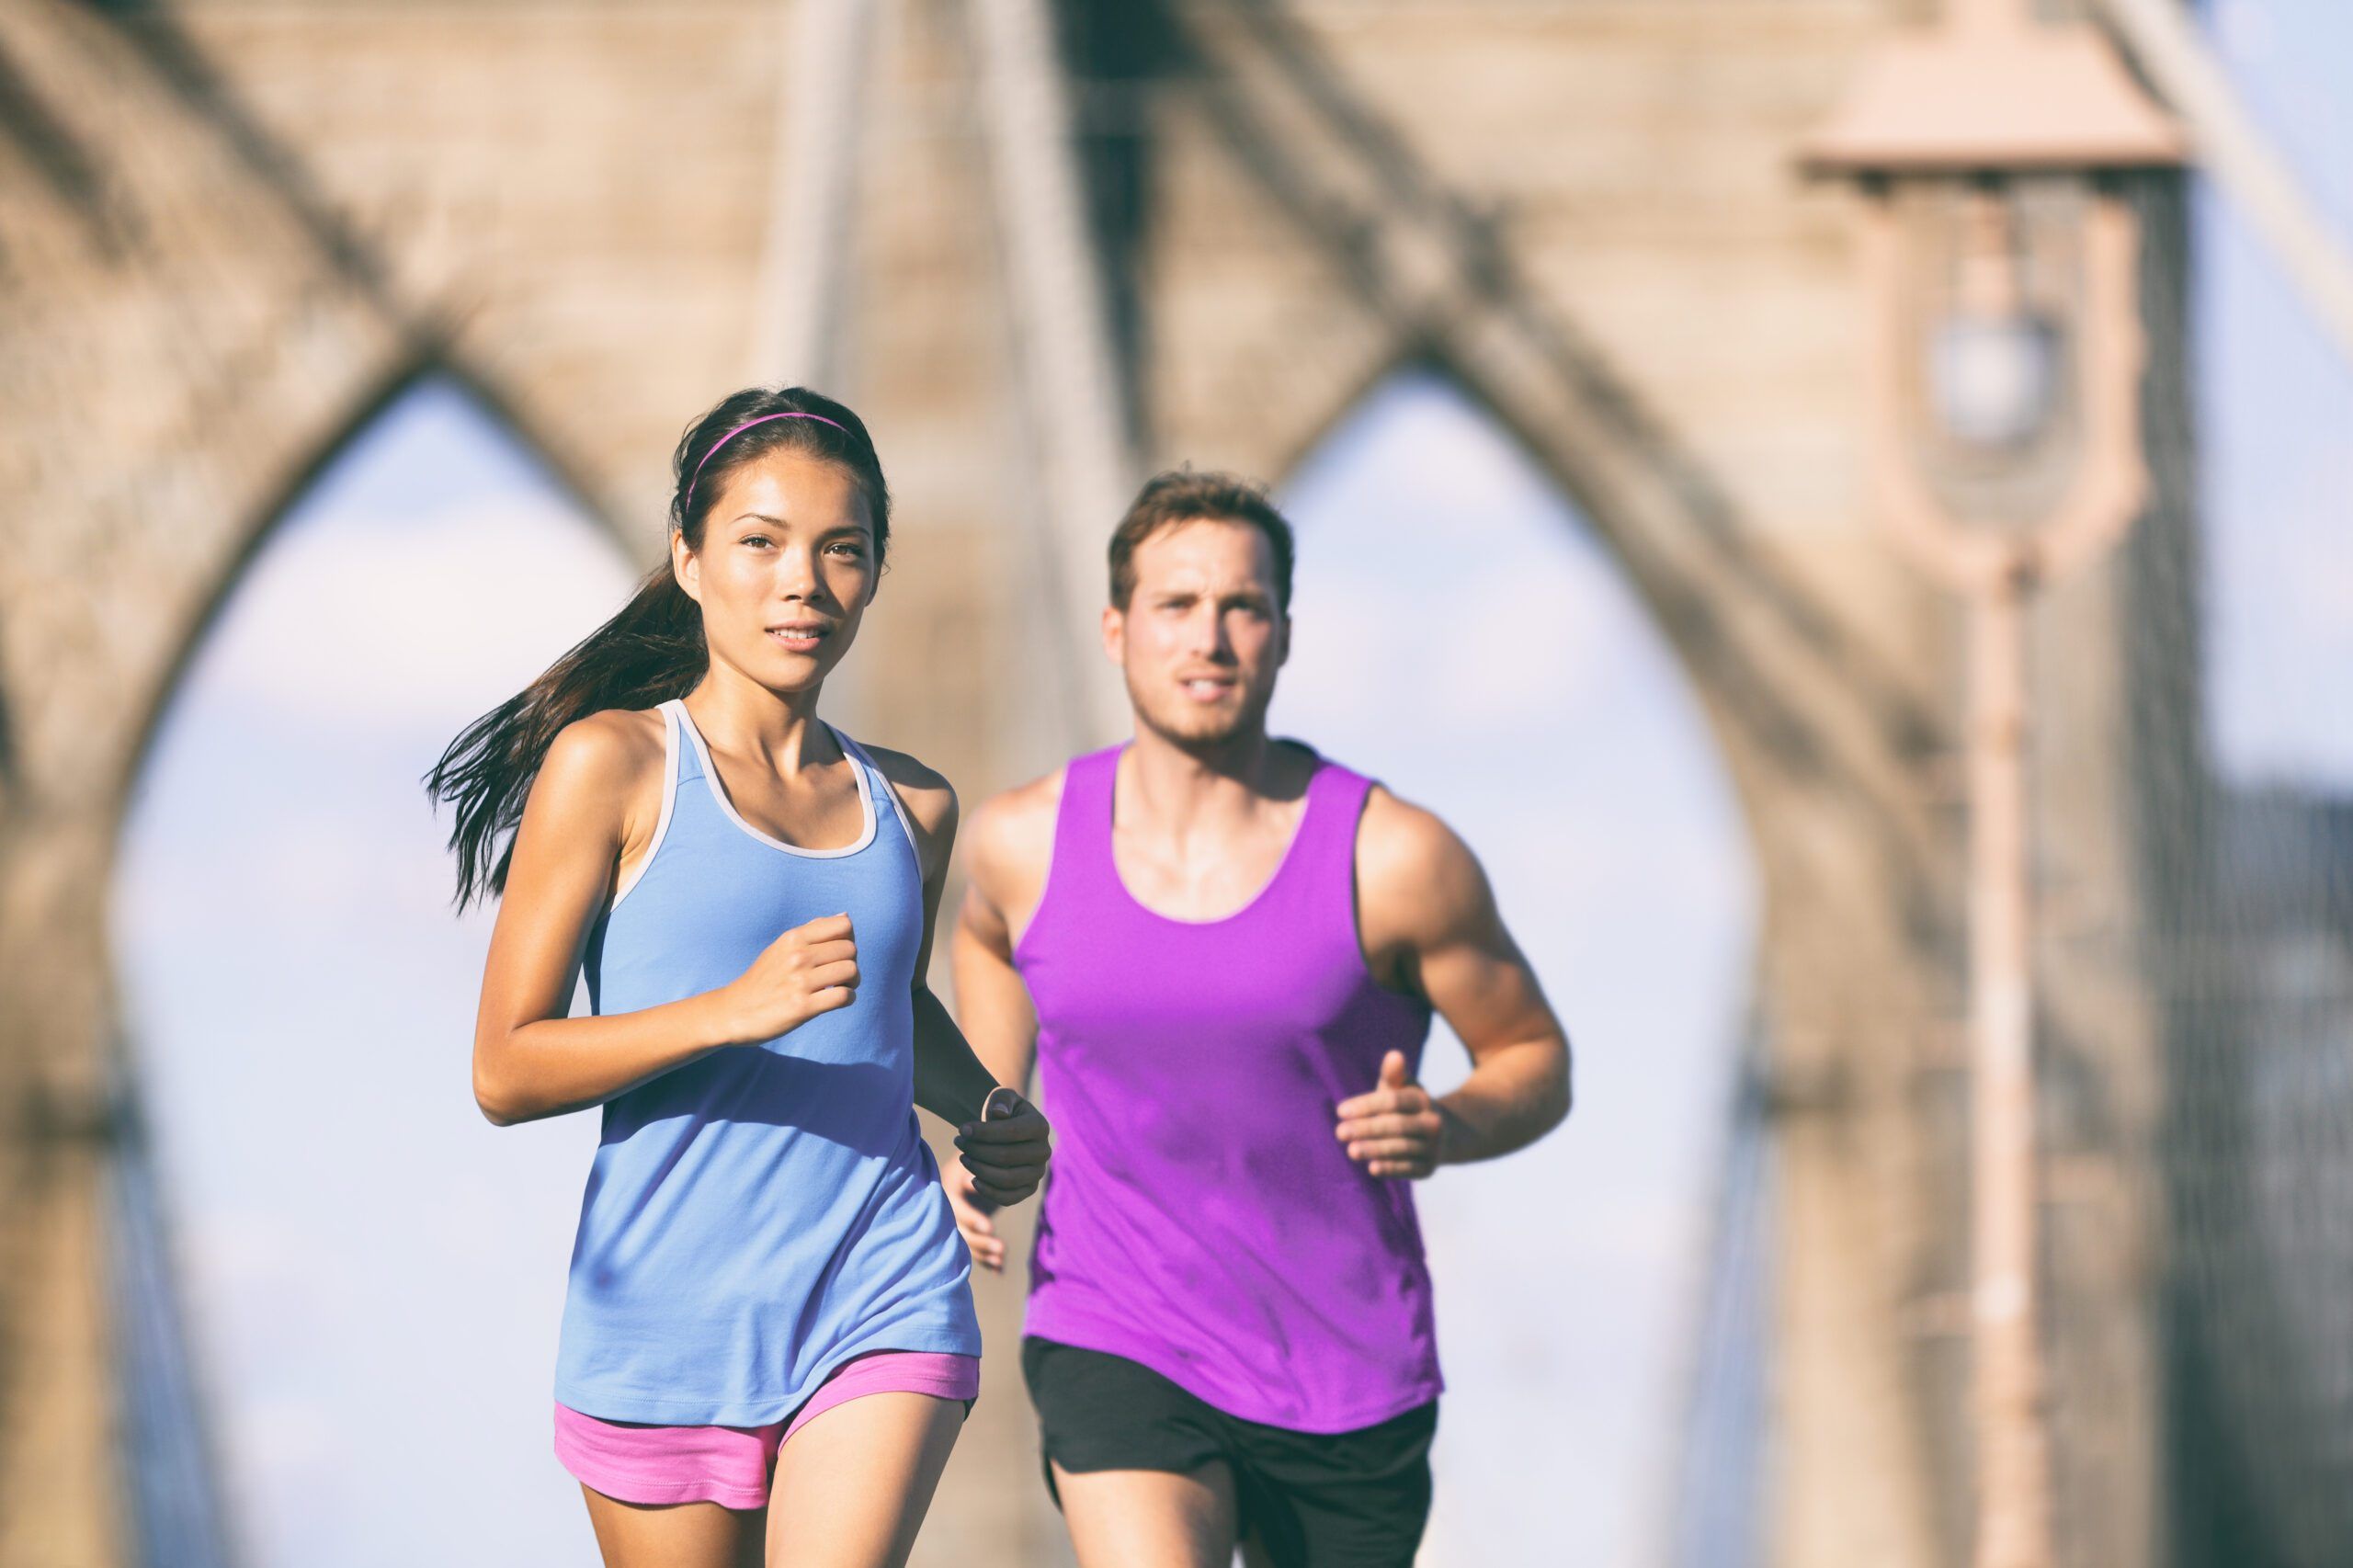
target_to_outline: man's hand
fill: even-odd
[[[1404,1054],[1392,1050],[1382,1059],[1377,1089],[1338,1104],[1336,1136],[1346,1144],[1347,1155],[1377,1177],[1423,1178],[1430,1175],[1440,1161],[1447,1118],[1427,1092],[1411,1080]]]
[[[962,1237],[966,1240],[974,1263],[994,1272],[1003,1273],[1006,1251],[1004,1240],[997,1234],[993,1217],[998,1206],[977,1192],[972,1173],[961,1162],[943,1169],[943,1183]]]

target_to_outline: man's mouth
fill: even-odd
[[[1180,688],[1193,700],[1205,703],[1222,700],[1237,687],[1238,682],[1229,677],[1192,677],[1180,682]]]

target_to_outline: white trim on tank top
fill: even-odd
[[[645,854],[626,882],[616,891],[608,907],[608,914],[642,881],[663,844],[673,815],[677,784],[679,752],[676,721],[665,702],[655,710],[662,715],[665,759],[662,799],[654,831]]]
[[[847,741],[828,722],[826,726],[846,758],[858,772],[858,792],[861,806],[862,826],[858,837],[848,846],[826,849],[808,848],[784,843],[744,820],[728,798],[704,741],[680,699],[665,705],[674,707],[682,729],[696,749],[708,791],[728,819],[751,838],[780,852],[809,858],[846,858],[866,848],[874,839],[877,824],[871,789]]]
[[[847,751],[870,771],[874,783],[888,798],[894,814],[921,870],[921,853],[914,829],[895,789],[862,744],[844,735],[836,730],[835,733]]]

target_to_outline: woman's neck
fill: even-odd
[[[820,721],[817,711],[821,685],[798,692],[778,693],[730,666],[715,664],[686,699],[699,732],[729,752],[760,756],[781,777],[788,777],[806,767],[830,764],[841,756],[828,727]]]

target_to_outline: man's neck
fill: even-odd
[[[1194,827],[1251,815],[1275,793],[1281,763],[1276,746],[1262,727],[1256,727],[1210,746],[1187,745],[1142,726],[1125,757],[1124,798],[1136,813],[1130,822],[1183,833]]]

